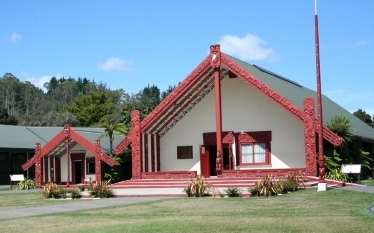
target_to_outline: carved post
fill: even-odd
[[[217,176],[221,175],[222,167],[222,163],[221,154],[223,150],[222,141],[222,120],[221,101],[221,97],[220,74],[221,56],[220,49],[220,45],[213,45],[211,46],[210,47],[210,52],[211,60],[210,64],[213,69],[214,67],[215,99],[215,104],[216,126],[216,135],[217,149],[216,166]]]
[[[141,179],[141,175],[142,169],[141,171],[142,166],[141,151],[141,144],[142,146],[141,139],[141,131],[140,112],[137,110],[133,110],[131,113],[131,125],[133,134],[132,143],[132,179]],[[153,142],[153,137],[152,140]]]
[[[311,175],[315,176],[317,175],[316,164],[316,146],[315,144],[316,140],[315,123],[314,100],[313,98],[305,98],[304,101],[304,138],[305,148],[306,170],[307,171],[308,175]]]
[[[67,159],[67,182],[66,184],[68,188],[70,185],[70,150],[69,146],[70,132],[70,126],[67,124],[65,124],[64,127],[64,133],[66,141],[66,145]]]
[[[100,140],[95,140],[95,172],[95,181],[101,181],[101,149]]]
[[[36,143],[35,146],[35,164],[35,178],[36,186],[40,187],[41,185],[41,158],[40,160],[41,152],[41,145],[40,143]]]

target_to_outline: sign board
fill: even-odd
[[[345,174],[351,173],[360,174],[361,172],[361,164],[343,164],[341,168],[342,173],[347,173]]]

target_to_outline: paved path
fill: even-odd
[[[124,197],[122,198],[114,198],[96,199],[84,201],[67,201],[68,203],[57,204],[53,205],[42,206],[19,208],[9,209],[0,211],[0,219],[6,219],[22,217],[31,216],[50,214],[57,213],[65,212],[82,210],[99,208],[129,204],[167,199],[169,198],[163,197]],[[52,200],[45,200],[48,201],[54,201]]]

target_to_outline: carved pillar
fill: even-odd
[[[306,167],[307,175],[311,175],[315,176],[317,175],[316,164],[316,147],[315,143],[316,141],[315,124],[314,99],[312,98],[305,98],[304,101],[304,137],[305,151]]]
[[[156,145],[157,161],[157,170],[155,171],[160,171],[160,135],[158,134],[156,134]]]
[[[141,152],[141,144],[142,146],[141,139],[141,131],[140,112],[137,110],[133,110],[131,113],[131,125],[133,134],[132,143],[132,179],[141,179],[142,158],[141,157],[142,153]]]
[[[144,135],[144,161],[145,167],[144,171],[147,172],[148,172],[149,168],[149,163],[148,165],[149,160],[148,151],[148,135],[146,132]]]
[[[156,167],[155,163],[156,165],[155,156],[156,156],[155,153],[155,139],[153,134],[151,134],[151,164],[152,172],[155,172],[156,171]]]
[[[101,181],[101,149],[100,140],[95,140],[95,172],[95,180],[97,181]]]
[[[215,104],[216,126],[216,136],[217,148],[216,167],[217,175],[221,175],[222,169],[222,161],[221,156],[223,151],[222,140],[222,119],[221,100],[221,96],[220,73],[220,67],[221,63],[220,54],[220,45],[213,45],[211,46],[210,47],[210,52],[211,60],[210,64],[213,69],[214,67],[214,72],[215,94]]]
[[[70,184],[70,150],[69,146],[70,132],[70,126],[67,124],[65,124],[64,127],[64,132],[66,144],[67,161],[67,182],[66,184],[68,188]]]
[[[35,181],[37,186],[40,187],[41,185],[41,158],[40,160],[41,152],[41,145],[40,143],[36,143],[35,146],[35,164]]]

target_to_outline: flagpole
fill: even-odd
[[[317,5],[317,0],[315,0],[315,39],[316,61],[316,68],[317,90],[317,99],[318,121],[318,158],[319,176],[318,191],[326,191],[327,187],[327,185],[325,181],[325,163],[323,143],[323,125],[322,108],[322,104],[321,81],[320,67],[319,44],[318,22]]]

